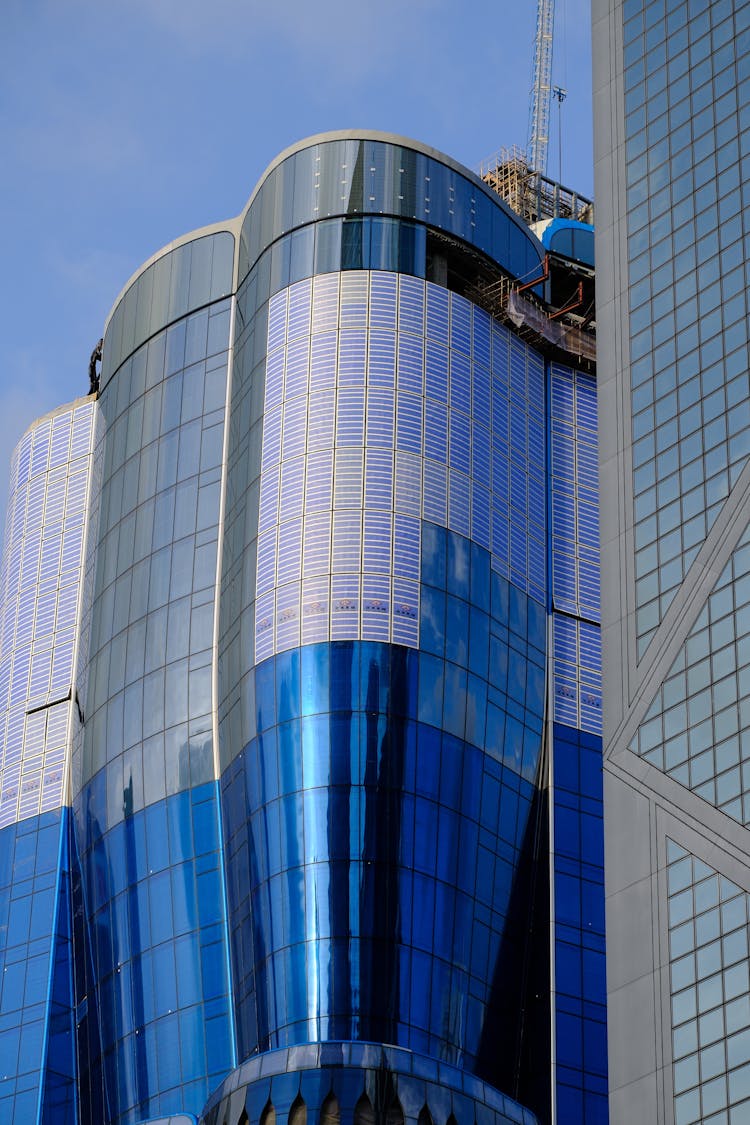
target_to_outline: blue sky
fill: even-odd
[[[311,134],[335,128],[375,128],[420,139],[472,167],[504,145],[526,144],[536,11],[532,0],[262,0],[3,0],[0,46],[0,139],[3,151],[0,311],[0,518],[5,509],[8,458],[17,439],[33,418],[88,391],[87,362],[116,296],[133,271],[156,250],[184,232],[238,214],[267,164],[286,146]],[[589,0],[557,0],[553,81],[569,90],[562,112],[562,174],[564,183],[592,196]],[[558,118],[553,106],[548,172],[558,174]]]

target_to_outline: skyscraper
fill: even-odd
[[[37,421],[21,439],[13,457],[0,583],[2,612],[0,666],[0,958],[2,969],[0,1056],[2,1113],[10,1120],[68,1120],[75,1102],[71,964],[72,918],[70,872],[70,739],[75,706],[74,689],[79,650],[83,557],[91,477],[94,401],[82,399]]]
[[[611,1121],[738,1122],[750,1114],[750,993],[747,916],[750,881],[748,570],[750,413],[748,409],[747,236],[750,4],[717,0],[596,0],[593,4],[598,288],[602,461],[602,598],[605,653],[605,784]]]
[[[36,1120],[118,1123],[201,1112],[207,1125],[323,1122],[458,1125],[606,1120],[596,398],[590,318],[591,230],[575,209],[533,232],[486,184],[446,157],[414,142],[370,132],[316,137],[285,152],[270,166],[240,217],[173,242],[131,278],[106,324],[98,391],[79,408],[93,424],[85,510],[89,531],[76,594],[75,658],[49,699],[14,649],[8,654],[8,711],[20,699],[27,741],[4,758],[0,806],[39,758],[55,705],[65,706],[65,780],[49,806],[14,804],[8,832],[30,835],[45,809],[56,808],[61,861],[53,865],[58,923],[45,933],[46,989],[32,995],[38,1036],[28,1045],[22,984],[0,995],[0,1046],[16,1050],[14,1073],[63,1076],[66,1098],[51,1099],[39,1080]],[[18,974],[29,973],[36,951],[34,861],[9,872],[28,898],[24,922],[11,921]],[[20,518],[8,521],[5,600],[42,604],[32,587],[13,592],[28,533]],[[44,490],[41,455],[21,480],[27,524],[36,529]],[[26,614],[23,634],[54,670],[59,638],[39,631]],[[10,1120],[31,1120],[25,1086],[0,1088]]]

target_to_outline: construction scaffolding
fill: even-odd
[[[481,163],[479,170],[480,178],[494,191],[528,224],[551,218],[564,218],[592,224],[594,220],[594,206],[593,201],[557,183],[539,172],[534,170],[523,150],[515,146],[500,151]]]

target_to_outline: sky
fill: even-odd
[[[89,358],[116,297],[134,271],[159,248],[185,232],[239,214],[267,165],[287,146],[313,133],[342,128],[378,129],[418,139],[473,168],[504,145],[526,147],[536,13],[534,0],[305,0],[41,0],[2,0],[0,19],[0,143],[3,153],[0,294],[0,522],[4,519],[10,455],[17,440],[34,418],[87,392]],[[548,172],[584,195],[593,196],[589,0],[557,0],[552,82],[568,90],[563,107],[552,106]]]

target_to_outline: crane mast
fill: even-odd
[[[537,0],[537,19],[535,40],[533,85],[531,91],[528,142],[528,161],[532,170],[546,175],[549,130],[554,13],[554,0]]]
[[[566,218],[585,223],[593,223],[593,202],[562,186],[562,105],[568,93],[562,86],[552,86],[553,37],[554,27],[554,0],[537,0],[537,14],[534,53],[533,83],[530,96],[528,142],[525,150],[515,146],[510,149],[504,148],[480,164],[478,171],[483,181],[529,224],[552,218]],[[560,133],[558,149],[559,157],[559,180],[548,179],[547,170],[552,96],[558,101]]]

